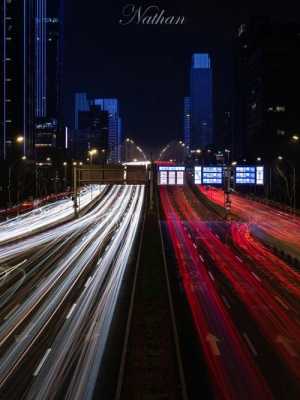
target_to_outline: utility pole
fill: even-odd
[[[293,166],[293,212],[295,218],[296,216],[296,168],[297,167]]]
[[[150,211],[154,210],[153,209],[154,203],[153,199],[154,197],[154,167],[152,153],[151,151],[151,159],[150,157],[151,162],[149,171],[150,189]]]
[[[231,191],[231,185],[230,183],[231,179],[231,175],[232,169],[229,165],[225,167],[225,172],[224,193],[224,197],[225,215],[225,219],[226,221],[230,221],[231,205],[231,199],[230,195]]]
[[[13,167],[9,166],[8,175],[8,202],[10,208],[11,206],[11,184],[12,168]]]
[[[74,192],[73,197],[74,215],[75,218],[78,218],[78,195],[77,178],[77,168],[78,167],[74,166],[73,173],[73,180],[74,178],[73,184]]]

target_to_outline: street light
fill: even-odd
[[[299,136],[297,135],[293,135],[292,137],[292,141],[295,142],[299,142]]]
[[[225,153],[227,154],[227,162],[229,165],[230,159],[230,155],[231,151],[229,149],[225,149]]]
[[[262,160],[262,158],[261,157],[257,157],[256,161],[257,159],[257,162],[261,162]]]
[[[98,154],[98,150],[96,149],[90,149],[88,153],[90,157],[90,162],[91,166],[93,162],[93,156],[97,155]]]
[[[23,136],[19,136],[16,138],[16,142],[19,144],[25,143],[24,142],[24,137]]]
[[[67,162],[63,162],[64,170],[64,190],[66,190],[67,184],[67,168],[68,164]]]
[[[279,156],[277,157],[279,161],[283,161],[283,160],[289,165],[293,172],[293,182],[292,186],[293,196],[292,201],[293,215],[296,216],[296,169],[295,165],[294,165],[289,161],[285,159],[281,156]]]

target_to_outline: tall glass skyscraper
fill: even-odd
[[[6,0],[1,2],[0,11],[1,23],[0,32],[1,52],[0,81],[0,159],[8,159],[22,155],[32,158],[39,155],[40,149],[48,155],[49,149],[56,145],[57,137],[61,128],[62,114],[61,100],[62,42],[62,20],[63,0]],[[21,146],[14,146],[17,136],[23,136],[24,140]]]
[[[79,113],[82,111],[90,111],[91,107],[94,106],[100,107],[102,111],[108,112],[108,133],[107,142],[108,162],[121,162],[121,156],[122,128],[121,119],[119,113],[119,103],[117,99],[111,98],[102,98],[88,99],[87,94],[85,93],[77,93],[75,96],[75,130],[80,129],[79,118]]]
[[[34,75],[33,63],[34,57],[34,0],[10,1],[1,1],[0,12],[1,23],[0,32],[0,52],[1,57],[0,72],[0,160],[8,160],[13,157],[19,157],[22,155],[31,156],[33,151],[34,110],[33,101]],[[16,139],[19,135],[24,137],[23,143],[16,146]]]
[[[190,108],[191,112],[190,139],[190,145],[191,149],[201,148],[205,148],[213,143],[214,139],[213,130],[213,76],[210,55],[205,53],[195,53],[192,58],[192,62],[190,78]]]
[[[41,159],[52,155],[53,151],[61,142],[63,128],[62,123],[62,63],[63,59],[62,55],[63,45],[63,14],[64,0],[35,0],[35,149],[37,158]]]
[[[190,146],[191,134],[191,98],[189,97],[185,97],[184,100],[184,143],[188,146]]]

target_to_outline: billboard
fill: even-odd
[[[212,167],[208,167],[204,166],[202,170],[202,184],[207,185],[222,185],[223,181],[223,167],[215,167],[217,166]]]
[[[256,169],[256,184],[259,185],[264,185],[264,167],[262,166],[257,166]]]
[[[179,166],[159,166],[158,180],[158,184],[161,185],[183,185],[184,181],[185,167]]]
[[[262,166],[237,166],[235,170],[235,183],[238,185],[263,185],[264,183],[264,167]]]
[[[200,166],[196,166],[194,170],[194,183],[198,185],[201,185],[202,183],[202,167]]]

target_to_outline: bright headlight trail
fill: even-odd
[[[104,347],[119,290],[140,217],[144,194],[144,188],[132,186],[113,187],[107,199],[86,216],[76,221],[56,228],[56,232],[62,235],[66,233],[65,228],[71,232],[79,231],[83,232],[75,246],[71,247],[65,255],[58,259],[53,267],[35,288],[31,287],[25,300],[13,310],[0,328],[0,344],[6,350],[3,354],[0,369],[0,387],[4,386],[8,379],[13,375],[24,358],[40,339],[53,319],[59,318],[59,311],[67,300],[69,295],[76,290],[76,286],[81,278],[91,271],[91,275],[86,283],[84,290],[73,307],[72,312],[81,320],[95,323],[93,329],[100,329],[102,348]],[[58,358],[54,358],[54,371],[58,371],[62,364],[57,365],[65,353],[54,349],[61,349],[61,343],[70,348],[77,345],[83,331],[75,329],[72,324],[67,329],[65,324],[75,323],[70,314],[53,345],[53,351],[47,353],[48,361],[53,360],[53,354],[58,354]],[[94,267],[100,252],[104,253],[94,272]],[[94,312],[92,320],[90,314],[84,312],[88,308],[93,308]],[[37,383],[32,389],[38,393],[41,388]],[[11,339],[17,333],[19,340],[15,344]],[[64,338],[63,332],[65,328],[68,333]],[[63,368],[68,366],[66,357]],[[43,268],[42,261],[37,268]],[[98,357],[93,363],[99,363]],[[34,377],[38,383],[37,377],[37,372]],[[90,360],[94,359],[90,353]],[[61,379],[60,375],[54,379]],[[89,228],[84,230],[89,223]],[[87,325],[83,323],[82,327]]]
[[[62,384],[63,371],[70,370],[75,351],[79,353],[79,358],[65,397],[67,399],[91,399],[100,367],[111,322],[131,249],[139,223],[144,195],[144,188],[140,187],[135,192],[134,196],[119,228],[115,233],[108,249],[98,263],[94,273],[86,282],[85,288],[74,307],[70,309],[71,315],[69,314],[52,347],[50,355],[41,374],[37,377],[27,399],[43,399],[55,396]]]
[[[63,222],[69,219],[74,214],[73,201],[69,198],[67,199],[61,200],[49,205],[44,206],[8,221],[0,224],[0,244],[6,243],[13,240],[20,239],[38,232],[43,229],[46,229]],[[105,189],[105,186],[93,185],[82,190],[79,196],[80,207],[83,208],[89,204],[94,199]]]

